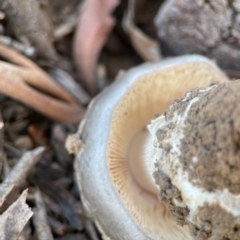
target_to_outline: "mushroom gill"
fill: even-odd
[[[174,99],[182,97],[187,90],[198,86],[205,87],[214,82],[219,82],[227,80],[224,74],[210,61],[203,57],[194,55],[170,59],[156,64],[144,64],[129,71],[118,79],[95,99],[89,107],[85,119],[80,127],[80,135],[85,147],[82,153],[77,156],[76,168],[79,186],[82,194],[83,204],[95,221],[102,232],[111,239],[118,240],[144,240],[148,239],[181,240],[191,239],[190,233],[186,227],[178,225],[173,219],[165,204],[158,199],[158,189],[155,185],[152,175],[155,167],[153,162],[148,162],[153,152],[151,135],[147,131],[147,126],[156,114],[162,115]]]

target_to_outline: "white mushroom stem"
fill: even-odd
[[[129,162],[129,168],[132,175],[137,183],[146,191],[148,191],[154,194],[157,194],[159,190],[157,185],[155,184],[155,180],[153,176],[153,173],[155,170],[154,162],[150,160],[152,160],[154,152],[153,145],[153,141],[154,137],[151,135],[147,129],[143,129],[137,133],[133,138],[129,146],[128,156]]]

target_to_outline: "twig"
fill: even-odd
[[[9,63],[3,62],[1,60],[1,66],[2,64],[5,69],[10,69],[21,75],[19,76],[23,78],[23,81],[31,84],[43,90],[47,91],[57,97],[71,103],[76,103],[76,102],[71,95],[64,90],[64,89],[54,82],[54,80],[37,65],[27,58],[19,53],[1,44],[0,45],[0,55],[4,57],[11,62],[15,63],[16,64],[20,66],[15,66]],[[35,70],[36,71],[31,71],[31,70]]]
[[[64,87],[67,91],[71,92],[71,93],[77,101],[79,103],[83,105],[85,105],[89,103],[91,99],[91,98],[88,93],[86,93],[80,85],[78,85],[68,73],[58,68],[53,68],[55,69],[52,69],[48,72],[55,80],[60,85]]]
[[[76,100],[66,91],[60,86],[46,73],[34,63],[22,55],[0,44],[0,55],[20,66],[17,66],[7,62],[0,61],[0,73],[1,77],[0,84],[0,92],[1,92],[32,107],[42,113],[55,120],[60,121],[74,123],[78,123],[86,110],[81,105],[77,104]],[[60,99],[59,100],[40,92],[30,87],[29,84]]]
[[[40,191],[37,188],[35,192],[35,197],[36,207],[33,209],[34,213],[33,220],[34,224],[37,234],[37,239],[40,240],[53,240],[53,236],[50,228],[48,224],[46,211],[44,203],[42,199]]]

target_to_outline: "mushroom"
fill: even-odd
[[[183,97],[185,92],[194,87],[205,87],[214,82],[227,81],[226,77],[213,62],[204,57],[196,55],[189,55],[170,59],[154,64],[145,64],[134,68],[117,78],[115,82],[101,93],[92,101],[84,118],[79,127],[79,135],[82,141],[81,150],[77,155],[75,165],[76,174],[83,204],[90,216],[94,218],[96,224],[102,233],[105,239],[118,240],[144,240],[148,239],[183,240],[192,239],[187,226],[182,226],[175,222],[165,203],[158,199],[159,188],[155,183],[153,175],[155,169],[154,162],[150,160],[154,153],[152,145],[154,139],[147,130],[147,126],[155,115],[161,115],[169,106],[174,99]]]
[[[188,225],[190,232],[194,239],[203,240],[207,239],[216,240],[222,239],[235,240],[240,239],[240,121],[240,108],[239,104],[240,94],[240,80],[236,81],[228,82],[213,85],[207,88],[202,88],[194,89],[186,93],[185,97],[179,100],[175,101],[165,113],[165,115],[153,120],[149,127],[151,133],[154,138],[154,151],[153,160],[156,164],[157,169],[154,175],[156,179],[156,183],[160,186],[160,198],[167,206],[176,222],[182,225]]]

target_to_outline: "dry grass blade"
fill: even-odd
[[[16,240],[20,234],[25,225],[33,214],[32,212],[26,203],[27,190],[25,190],[17,200],[1,215],[0,216],[0,226],[1,240]]]
[[[34,224],[37,234],[37,239],[40,240],[53,240],[53,236],[50,228],[48,224],[47,216],[45,206],[39,190],[37,189],[36,188],[35,195],[36,208],[33,209],[34,213],[33,220]]]
[[[0,55],[19,65],[17,66],[7,62],[0,61],[0,72],[1,76],[0,85],[0,92],[1,92],[30,106],[42,113],[55,120],[65,122],[75,123],[79,122],[85,111],[83,107],[77,104],[75,99],[66,91],[60,86],[46,73],[34,63],[20,54],[0,44]],[[59,100],[31,88],[28,84],[29,84],[60,99]]]

